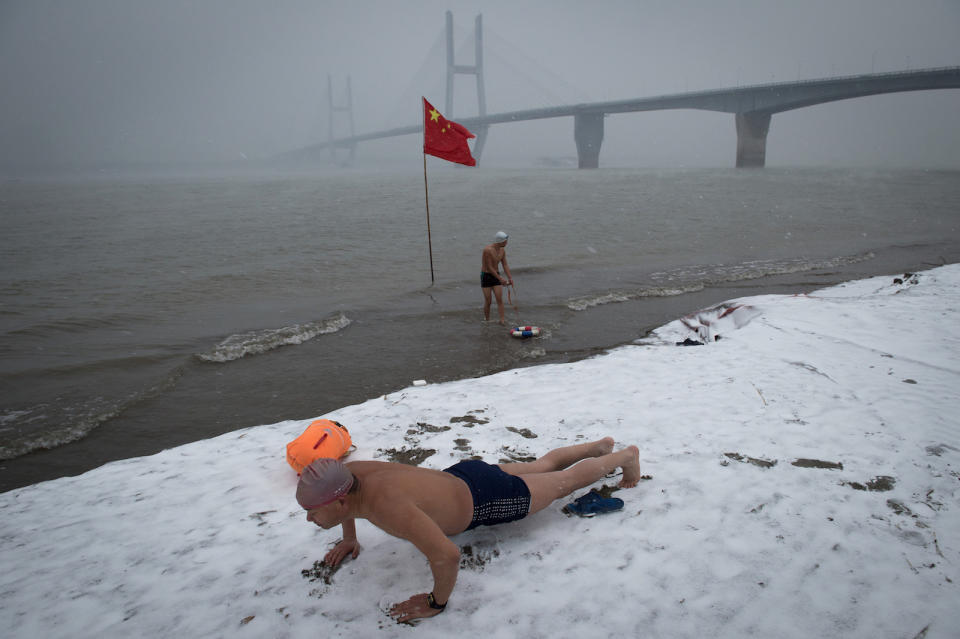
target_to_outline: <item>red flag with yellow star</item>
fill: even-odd
[[[423,97],[424,111],[424,153],[438,157],[448,161],[463,164],[469,166],[476,166],[476,161],[472,156],[466,140],[476,137],[460,124],[446,119]]]

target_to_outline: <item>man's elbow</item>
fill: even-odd
[[[439,566],[450,567],[458,567],[460,560],[460,548],[450,540],[449,544],[446,544],[435,554],[433,562]]]

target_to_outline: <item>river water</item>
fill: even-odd
[[[658,325],[725,299],[763,293],[807,291],[850,279],[919,269],[960,260],[960,172],[911,170],[559,169],[492,170],[434,167],[429,174],[431,266],[422,172],[345,170],[313,173],[185,177],[101,176],[96,179],[5,181],[0,191],[0,491],[89,469],[114,459],[143,455],[243,427],[318,415],[408,386],[415,379],[438,382],[539,363],[574,360],[635,339]],[[507,255],[516,284],[507,322],[541,326],[542,337],[518,341],[497,324],[481,322],[480,251],[499,229],[510,233]]]

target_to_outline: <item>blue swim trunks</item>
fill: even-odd
[[[529,511],[531,498],[528,487],[521,478],[507,474],[498,467],[479,460],[465,460],[443,470],[465,481],[472,494],[474,507],[472,520],[467,530],[483,525],[489,526],[519,520],[526,516]]]

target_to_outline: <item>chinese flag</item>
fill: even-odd
[[[448,161],[463,164],[469,166],[476,166],[476,161],[472,156],[466,140],[476,137],[460,124],[446,119],[423,97],[424,111],[424,153],[438,157]]]

